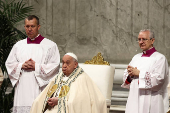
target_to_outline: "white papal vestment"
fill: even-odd
[[[166,59],[164,55],[163,55],[158,52],[154,52],[150,57],[141,57],[142,55],[142,53],[135,55],[129,65],[134,66],[132,67],[137,67],[138,70],[140,70],[139,77],[140,78],[134,78],[130,84],[123,83],[122,86],[122,87],[126,88],[130,88],[129,95],[126,106],[126,112],[124,113],[165,113],[168,111],[169,105],[169,99],[167,90],[167,86],[169,82],[169,73],[168,64]],[[126,68],[124,75],[124,81],[125,81],[128,75],[127,69]]]
[[[51,78],[57,73],[58,73],[60,60],[60,56],[57,45],[53,42],[48,39],[44,38],[40,43],[41,44],[27,44],[27,39],[22,40],[16,43],[12,49],[10,53],[6,62],[6,65],[10,80],[11,80],[13,86],[15,86],[14,103],[13,109],[13,113],[29,113],[31,107],[34,100],[40,93],[43,88],[44,87],[48,84]],[[29,60],[30,58],[35,61],[35,71],[26,71],[21,69],[22,65],[25,61]]]
[[[62,72],[54,77],[50,83],[47,86],[40,94],[35,100],[32,106],[31,111],[30,113],[75,113],[107,113],[106,99],[105,98],[102,94],[97,86],[85,72],[79,67],[75,69],[77,71],[72,72],[72,73],[64,84],[62,84],[62,79],[63,77]],[[47,102],[48,99],[47,99],[49,92],[50,89],[55,89],[52,87],[56,85],[57,84],[58,84],[57,88],[58,87],[62,86],[64,90],[60,91],[60,92],[59,96],[57,96],[59,100],[58,101],[58,105],[56,105],[50,109],[44,110],[43,109],[48,105]],[[58,91],[56,88],[54,95],[52,92],[53,97],[55,96]],[[67,87],[69,87],[68,89],[67,91]],[[65,89],[64,87],[65,85]]]

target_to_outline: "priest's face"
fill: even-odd
[[[153,44],[155,40],[154,38],[150,39],[150,32],[148,31],[143,31],[145,32],[140,32],[138,36],[138,41],[140,48],[144,51],[145,51],[151,48],[152,46],[153,48]]]
[[[62,60],[62,70],[64,74],[64,75],[69,76],[74,70],[77,66],[79,64],[73,59],[74,58],[68,55],[64,55],[63,59]]]
[[[31,20],[25,19],[25,27],[24,25],[26,33],[28,37],[32,39],[36,37],[37,36],[39,32],[38,32],[40,28],[40,25],[37,24],[37,20],[34,18]]]

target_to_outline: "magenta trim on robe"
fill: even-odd
[[[146,53],[143,52],[142,57],[150,57],[155,51],[156,53],[156,50],[153,46],[153,48],[146,51],[145,50]]]
[[[29,38],[27,38],[27,44],[40,44],[40,42],[45,38],[40,35],[36,38],[34,39],[36,40],[32,40]]]

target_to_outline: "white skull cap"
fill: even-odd
[[[68,55],[72,57],[77,61],[78,61],[78,59],[76,55],[73,53],[69,52],[64,55]]]

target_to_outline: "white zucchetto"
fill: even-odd
[[[78,61],[78,59],[76,55],[73,53],[69,52],[64,55],[68,55],[72,57],[77,61]]]

